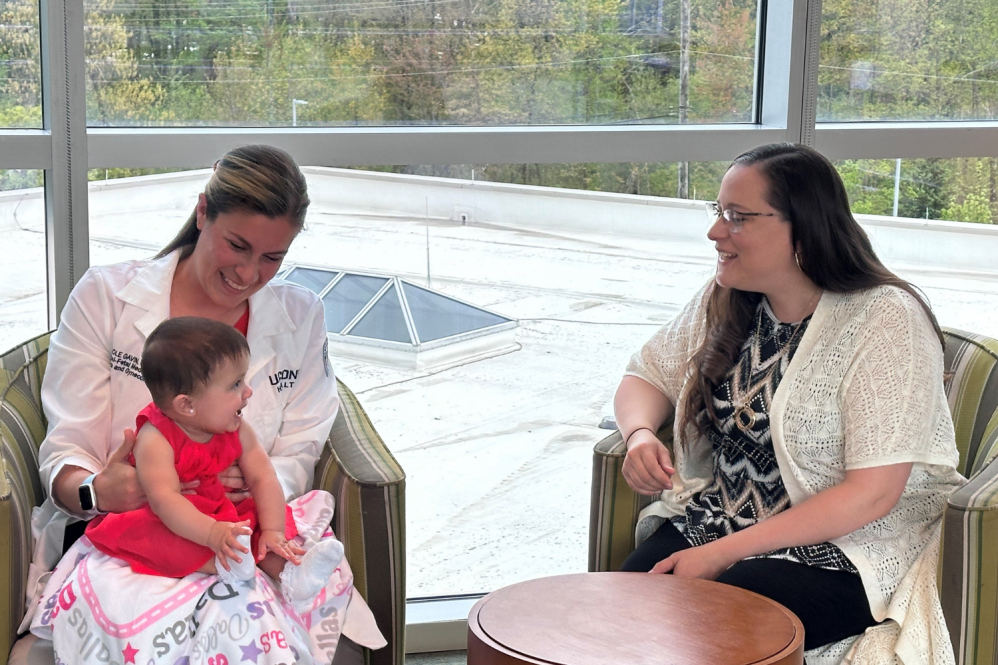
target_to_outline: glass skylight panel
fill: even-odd
[[[349,274],[344,276],[323,299],[327,332],[340,333],[370,301],[388,280],[384,278]]]
[[[335,277],[338,273],[329,271],[296,267],[291,272],[286,278],[287,280],[305,287],[316,293],[320,293]]]
[[[406,343],[412,343],[395,286],[392,286],[364,316],[350,332],[349,336],[355,336]]]
[[[457,301],[409,283],[404,283],[405,293],[417,334],[423,343],[503,323],[511,320]]]

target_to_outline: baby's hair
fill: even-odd
[[[141,373],[156,405],[162,410],[168,408],[176,396],[182,394],[192,394],[209,383],[212,373],[226,360],[237,360],[249,354],[249,346],[244,336],[232,326],[216,321],[199,317],[178,317],[165,320],[150,334],[145,343],[141,363]]]

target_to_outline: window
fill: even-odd
[[[612,412],[611,397],[631,354],[712,276],[715,258],[701,203],[665,197],[677,189],[678,165],[665,164],[477,165],[386,167],[377,170],[304,167],[312,200],[305,230],[291,248],[284,277],[320,294],[325,306],[332,364],[338,376],[355,392],[407,474],[408,596],[414,597],[483,592],[534,576],[583,571],[586,567],[591,446],[609,433],[597,425]],[[989,225],[952,225],[985,235],[952,232],[944,221],[917,233],[871,216],[892,214],[894,160],[854,160],[838,163],[857,212],[886,264],[925,289],[943,324],[998,336],[990,315],[998,304],[985,278],[954,281],[947,266],[970,236],[981,249],[961,252],[969,270],[987,271],[989,244],[998,242]],[[92,183],[91,216],[96,259],[150,256],[171,238],[188,215],[210,172],[201,170]],[[977,208],[954,194],[978,183],[983,198],[991,197],[991,160],[915,160],[902,163],[899,216],[923,216],[926,202],[932,220],[946,219],[944,212]],[[484,336],[419,357],[391,350],[460,335],[466,323],[487,328],[510,319],[518,324],[494,341]],[[727,162],[690,163],[691,189],[699,199],[715,199]],[[136,232],[135,219],[152,221]]]
[[[32,337],[48,330],[47,309],[45,218],[45,206],[41,172],[33,170],[0,170],[0,247],[17,248],[17,251],[7,251],[0,265],[0,353]]]
[[[846,160],[838,162],[836,166],[846,185],[854,213],[990,224],[998,223],[998,158],[970,158],[964,159],[871,160]]]
[[[752,122],[757,0],[709,0],[693,4],[690,16],[688,99],[680,99],[681,7],[690,0],[629,0],[623,3],[570,0],[509,0],[468,3],[455,0],[371,2],[241,0],[177,2],[173,0],[86,0],[88,121],[93,126],[130,125],[514,125],[709,122]]]
[[[192,213],[210,175],[210,169],[187,171],[175,169],[90,169],[89,174],[89,207],[90,265],[99,265],[151,257],[167,244],[179,230],[181,225]]]
[[[678,178],[675,164],[612,164],[608,165],[494,165],[394,168],[405,173],[304,167],[312,198],[305,229],[289,251],[287,278],[322,294],[331,338],[330,357],[337,375],[356,393],[407,474],[408,596],[485,592],[531,576],[585,570],[589,469],[593,444],[609,432],[597,428],[630,354],[708,277],[712,263],[700,204],[581,190],[578,186],[675,193]],[[188,217],[210,170],[92,181],[90,197],[91,252],[93,264],[150,256],[166,243]],[[713,196],[723,164],[692,164],[692,186]],[[370,339],[390,350],[420,342],[419,356],[364,351]],[[672,223],[680,229],[681,243],[655,237]],[[701,255],[679,266],[669,259],[698,246]],[[528,187],[483,179],[527,180]],[[562,188],[532,186],[539,180]],[[523,532],[546,534],[525,540]],[[525,569],[523,560],[543,562]],[[341,329],[349,340],[336,344]]]
[[[998,337],[998,320],[993,315],[998,302],[994,287],[994,253],[998,248],[998,229],[993,225],[998,218],[998,191],[995,184],[998,173],[998,161],[994,158],[968,159],[872,160],[846,160],[835,164],[847,187],[854,213],[867,230],[878,254],[888,267],[920,288],[926,294],[941,325]]]
[[[42,126],[38,0],[0,0],[0,128],[37,128]]]
[[[823,121],[861,120],[970,120],[998,118],[998,43],[995,30],[998,20],[998,6],[991,0],[944,0],[937,2],[894,0],[824,0],[822,7],[822,36],[818,86],[818,120]]]

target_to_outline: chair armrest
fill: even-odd
[[[0,662],[5,661],[17,637],[17,629],[24,615],[28,569],[32,555],[31,510],[45,499],[45,493],[38,475],[37,450],[46,433],[46,423],[41,406],[39,391],[47,357],[47,333],[0,356]]]
[[[965,485],[951,495],[944,514],[939,570],[940,594],[944,615],[959,662],[972,663],[990,662],[998,630],[994,609],[998,604],[998,550],[994,545],[998,540],[998,458],[994,458]],[[979,658],[987,652],[987,661]]]
[[[617,571],[634,548],[635,529],[640,511],[654,501],[656,497],[637,494],[628,485],[622,474],[622,468],[626,450],[620,432],[617,431],[597,443],[594,450],[589,539],[589,572]],[[672,453],[672,418],[658,432],[659,438]]]
[[[24,470],[12,467],[5,455],[0,461],[0,526],[0,662],[5,662],[17,638],[17,629],[24,614],[26,586],[31,549],[30,515],[31,505],[27,505],[18,498],[15,486],[16,478],[22,475]],[[7,447],[6,436],[0,436],[0,446]]]
[[[402,665],[404,661],[405,605],[405,521],[404,498],[405,476],[401,468],[384,444],[354,394],[341,382],[337,380],[340,408],[316,468],[314,488],[330,492],[336,499],[333,529],[344,545],[346,557],[353,571],[355,588],[367,602],[388,644],[385,648],[370,652],[368,663],[372,665]]]

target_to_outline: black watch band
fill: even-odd
[[[97,512],[97,499],[96,492],[94,488],[93,482],[97,474],[92,474],[85,479],[78,489],[81,507],[84,512]]]

